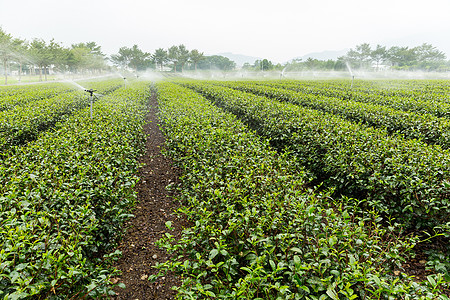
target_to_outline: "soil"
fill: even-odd
[[[144,129],[147,136],[146,151],[139,161],[143,165],[139,171],[140,180],[137,185],[138,201],[133,212],[134,217],[129,220],[125,227],[126,232],[118,248],[123,254],[117,263],[115,267],[122,272],[121,276],[111,279],[115,282],[125,283],[126,289],[116,288],[116,295],[111,298],[115,300],[129,299],[134,300],[161,299],[174,299],[176,294],[172,287],[180,284],[179,279],[175,274],[169,273],[154,282],[148,280],[149,276],[156,275],[158,271],[153,267],[158,263],[163,263],[169,259],[169,255],[155,244],[167,230],[165,223],[170,220],[174,229],[169,232],[176,238],[180,238],[182,228],[188,226],[188,222],[178,217],[174,213],[180,205],[173,200],[177,191],[165,189],[170,184],[178,185],[181,173],[174,165],[171,160],[161,154],[161,149],[164,145],[165,139],[158,126],[157,112],[158,106],[155,93],[150,98],[150,107],[147,122]],[[425,267],[426,256],[424,252],[430,248],[439,249],[448,244],[448,240],[439,239],[434,243],[420,244],[416,246],[416,256],[403,264],[402,268],[409,275],[413,275],[418,282],[425,280],[430,273]],[[400,274],[400,270],[395,270],[394,275]],[[449,295],[450,291],[444,290],[445,295]]]
[[[165,139],[158,126],[157,111],[158,107],[156,97],[153,93],[150,100],[149,112],[144,130],[147,135],[146,150],[139,163],[144,164],[139,171],[140,180],[135,188],[138,194],[137,204],[133,212],[134,216],[125,225],[125,233],[118,249],[122,251],[122,256],[117,262],[115,267],[122,272],[121,276],[111,280],[115,283],[125,283],[126,289],[118,288],[114,289],[117,295],[111,299],[137,299],[141,300],[154,299],[175,299],[176,292],[170,288],[179,284],[179,278],[175,275],[169,273],[153,282],[149,281],[147,277],[157,274],[158,270],[152,267],[168,260],[169,256],[164,250],[159,248],[155,243],[164,233],[169,231],[165,225],[166,221],[171,221],[174,229],[169,232],[178,240],[181,235],[181,231],[186,222],[174,213],[179,206],[173,199],[177,191],[165,189],[168,184],[178,184],[180,173],[170,159],[161,154],[161,149],[164,145]]]

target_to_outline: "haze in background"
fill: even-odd
[[[107,55],[116,53],[121,46],[130,47],[135,44],[145,51],[152,52],[158,48],[167,48],[173,45],[183,44],[190,49],[196,49],[209,54],[228,52],[266,58],[279,63],[313,52],[348,49],[365,42],[390,46],[417,46],[423,43],[430,43],[450,57],[450,23],[448,16],[450,9],[450,0],[419,1],[415,0],[387,0],[371,1],[345,0],[341,1],[323,0],[296,1],[290,0],[273,1],[237,0],[220,1],[194,0],[189,1],[177,0],[39,0],[0,0],[0,26],[15,37],[27,39],[42,38],[47,41],[52,38],[66,46],[79,42],[96,41]]]

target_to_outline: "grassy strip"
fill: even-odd
[[[370,207],[374,207],[380,211],[397,217],[403,222],[411,227],[421,227],[446,226],[448,235],[450,222],[450,204],[448,196],[450,192],[450,156],[448,150],[443,150],[438,146],[431,146],[419,141],[390,136],[383,130],[365,127],[342,119],[336,116],[286,103],[281,103],[267,98],[222,87],[193,83],[188,85],[200,92],[215,102],[238,116],[261,134],[271,139],[272,145],[279,148],[290,147],[303,164],[321,178],[328,178],[330,184],[336,187],[338,192],[368,200]]]
[[[353,215],[354,207],[345,207],[345,201],[334,202],[326,193],[318,194],[306,190],[303,186],[307,178],[295,159],[271,150],[268,142],[262,139],[232,115],[225,113],[194,92],[170,83],[159,83],[157,87],[161,121],[167,138],[167,151],[184,171],[180,190],[182,203],[186,206],[181,210],[195,225],[183,231],[182,239],[176,242],[168,232],[161,243],[179,256],[172,262],[158,266],[162,271],[169,269],[179,272],[184,281],[178,289],[180,299],[376,299],[384,298],[433,299],[449,299],[425,286],[414,283],[405,273],[395,277],[393,269],[400,266],[405,251],[413,245],[408,242],[400,240],[394,232],[394,226],[385,230],[377,224],[379,220],[375,212],[366,213],[364,218]],[[431,276],[430,280],[437,281],[436,290],[442,282],[442,275]]]
[[[142,129],[149,93],[148,87],[140,86],[117,90],[112,95],[104,97],[94,105],[94,118],[90,119],[88,110],[80,111],[69,118],[59,130],[45,134],[2,162],[0,171],[0,299],[7,299],[63,299],[104,296],[112,286],[108,279],[115,274],[109,263],[118,253],[109,254],[121,233],[120,226],[129,215],[128,211],[135,198],[133,187],[137,180],[135,173],[138,166],[136,161],[144,142]]]

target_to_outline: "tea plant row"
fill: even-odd
[[[77,299],[107,296],[111,289],[110,277],[115,275],[110,263],[119,253],[114,251],[115,244],[121,235],[121,225],[130,215],[129,211],[135,200],[134,186],[136,182],[137,158],[143,147],[144,137],[142,129],[149,96],[149,89],[147,83],[126,88],[122,88],[102,98],[94,104],[94,118],[90,119],[88,108],[75,112],[54,130],[42,133],[37,139],[18,149],[16,153],[5,158],[0,167],[0,299]]]
[[[48,129],[72,114],[77,111],[89,105],[90,100],[87,93],[80,91],[75,91],[69,92],[60,88],[51,89],[38,89],[34,92],[28,86],[21,95],[23,98],[18,98],[21,102],[13,108],[0,112],[0,151],[5,155],[10,148],[17,145],[21,145],[36,138],[40,132]],[[86,85],[103,93],[108,93],[118,88],[117,81],[108,81],[104,82],[91,82]],[[50,93],[51,97],[37,100],[44,93]],[[35,99],[34,101],[29,99]]]
[[[180,200],[184,206],[181,210],[193,226],[184,230],[180,241],[168,233],[160,243],[176,256],[171,262],[159,265],[161,276],[169,269],[181,275],[182,283],[177,289],[180,298],[187,299],[449,299],[438,292],[444,280],[442,275],[430,276],[425,284],[419,284],[400,271],[395,275],[415,241],[398,238],[394,225],[385,229],[379,225],[379,216],[373,211],[365,213],[342,199],[333,200],[327,190],[320,193],[306,189],[305,184],[309,179],[295,156],[273,150],[268,142],[239,120],[243,114],[237,116],[223,111],[194,91],[169,83],[157,83],[157,91],[160,108],[160,117],[167,140],[167,152],[183,171]],[[249,108],[246,100],[254,96],[228,89],[198,84],[189,85],[209,96],[216,104],[223,101],[223,106],[236,113],[237,109],[231,109],[231,102],[238,103],[242,110]],[[254,99],[250,101],[259,107],[260,114],[253,111],[254,123],[265,113],[269,99]],[[275,103],[271,108],[279,117],[276,124],[285,123],[280,117],[286,112],[277,111]]]
[[[268,86],[243,82],[241,83],[222,83],[222,85],[243,91],[252,93],[274,99],[280,101],[284,101],[310,108],[341,116],[349,120],[366,124],[370,126],[386,129],[390,133],[399,133],[407,138],[414,139],[420,139],[425,142],[431,144],[438,144],[446,149],[450,148],[450,120],[446,118],[441,118],[428,114],[420,114],[412,112],[399,111],[390,107],[325,96],[298,92],[284,89],[275,84]]]
[[[450,192],[450,152],[438,146],[428,145],[420,141],[406,139],[399,136],[390,136],[385,130],[362,126],[334,115],[244,92],[204,83],[190,83],[186,85],[201,93],[219,106],[233,113],[261,135],[271,139],[271,144],[279,149],[289,148],[307,169],[315,173],[318,178],[337,188],[337,192],[367,200],[367,204],[381,212],[398,217],[402,222],[412,227],[424,227],[443,226],[445,232],[449,235],[450,213],[450,204],[448,196]]]
[[[322,96],[337,98],[343,100],[352,100],[358,102],[387,106],[397,110],[433,115],[437,117],[449,117],[450,105],[450,94],[448,82],[439,81],[435,83],[432,81],[415,81],[404,83],[405,82],[386,81],[376,82],[372,85],[367,86],[371,81],[358,81],[358,85],[362,85],[362,87],[356,88],[351,88],[349,82],[331,82],[327,81],[319,82],[315,81],[306,85],[302,82],[301,86],[298,82],[292,81],[280,81],[278,82],[260,82],[258,84],[281,87],[290,90]],[[409,90],[413,88],[411,85],[419,85],[424,87],[412,92]],[[390,88],[391,84],[398,85],[397,88]],[[380,88],[379,85],[384,86],[388,88]]]
[[[43,84],[37,84],[20,86],[5,86],[0,88],[0,111],[8,110],[16,106],[20,106],[27,105],[31,102],[38,100],[48,99],[67,92],[72,92],[76,90],[82,91],[82,87],[89,89],[95,89],[100,93],[107,94],[124,85],[122,79],[116,79],[86,80],[78,82],[83,86],[75,86],[78,84],[71,81]]]
[[[33,85],[17,87],[2,87],[0,90],[0,111],[4,111],[12,108],[19,105],[25,105],[33,101],[45,99],[54,97],[59,94],[73,90],[74,89],[64,84],[57,83],[59,84],[55,84],[39,85],[40,86]]]

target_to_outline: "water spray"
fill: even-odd
[[[285,77],[285,71],[287,67],[286,65],[281,72],[280,75],[280,79],[281,79]]]
[[[352,78],[350,90],[351,89],[353,88],[354,78],[355,77],[349,64],[347,60],[346,63],[346,64],[348,71],[349,71]]]

